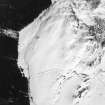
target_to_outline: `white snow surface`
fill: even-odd
[[[102,47],[102,42],[104,42],[104,31],[100,34],[96,33],[96,37],[90,35],[89,30],[90,25],[97,26],[95,22],[95,17],[103,19],[105,15],[101,18],[97,9],[95,10],[91,10],[89,5],[85,6],[86,0],[77,0],[77,2],[74,0],[60,0],[54,4],[52,4],[49,8],[45,10],[31,23],[26,27],[20,31],[19,41],[18,46],[18,66],[23,68],[23,72],[25,76],[29,79],[29,90],[30,100],[30,105],[105,105],[105,65],[104,67],[105,61],[105,53],[104,55],[105,49],[103,45]],[[73,2],[82,4],[81,8],[75,7]],[[99,10],[103,7],[98,6]],[[104,30],[104,25],[103,28]]]

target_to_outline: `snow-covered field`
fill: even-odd
[[[30,100],[31,100],[30,104],[35,105],[105,105],[105,66],[104,68],[105,56],[105,48],[104,42],[105,44],[104,36],[105,32],[104,27],[105,23],[104,16],[104,12],[98,10],[102,9],[103,11],[104,5],[104,0],[97,8],[93,8],[92,0],[87,2],[84,0],[55,0],[51,6],[40,14],[39,17],[26,27],[20,31],[18,50],[18,66],[23,68],[24,70],[23,72],[29,80],[29,90]]]

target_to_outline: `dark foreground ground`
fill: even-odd
[[[28,90],[28,82],[26,78],[22,76],[22,75],[19,68],[18,68],[16,63],[17,55],[17,41],[13,39],[5,37],[6,36],[2,36],[1,38],[0,36],[0,105],[29,105],[28,94],[27,96]]]

